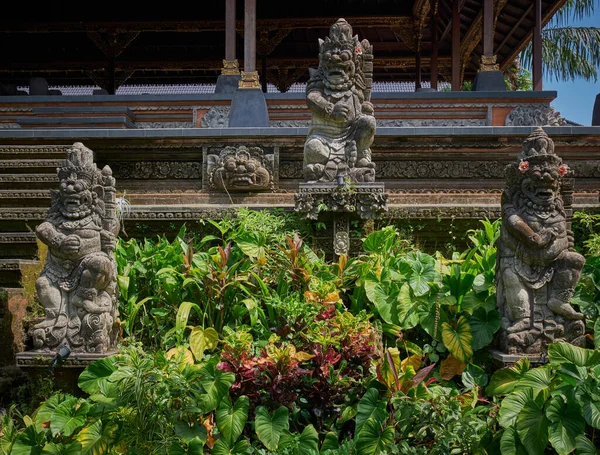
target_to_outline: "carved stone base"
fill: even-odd
[[[56,352],[46,351],[24,351],[16,354],[17,366],[24,368],[49,368],[52,362],[56,356]],[[99,360],[118,353],[118,350],[102,353],[72,353],[61,363],[60,368],[78,368],[82,369],[94,361]]]
[[[473,85],[473,90],[486,92],[493,91],[506,91],[506,86],[504,80],[504,75],[502,71],[496,70],[481,70],[476,76]]]
[[[521,359],[525,357],[529,359],[531,366],[534,367],[546,364],[548,360],[547,356],[543,355],[523,354],[507,354],[501,351],[497,350],[491,350],[490,353],[492,357],[495,368],[503,368],[512,366]]]
[[[309,219],[317,220],[320,212],[328,211],[333,212],[354,213],[362,219],[372,219],[380,216],[387,212],[387,195],[384,191],[384,183],[364,183],[348,184],[344,183],[339,185],[334,183],[300,183],[298,191],[295,195],[295,210]]]

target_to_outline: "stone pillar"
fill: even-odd
[[[460,38],[461,34],[460,27],[460,21],[459,0],[453,0],[452,7],[452,50],[451,54],[452,66],[452,77],[451,81],[452,91],[461,91],[460,82],[461,65],[460,58]]]
[[[534,0],[534,22],[532,51],[533,61],[532,75],[533,83],[533,90],[538,91],[543,90],[542,81],[542,40],[541,36],[542,24],[542,5],[541,0]]]
[[[225,58],[223,61],[223,67],[221,71],[221,75],[218,77],[215,89],[215,93],[234,93],[238,86],[240,78],[239,64],[236,58],[236,0],[226,0]]]
[[[494,52],[494,0],[484,0],[483,5],[483,19],[482,17],[483,27],[482,37],[483,43],[483,52],[480,63],[480,68],[474,82],[474,91],[506,91],[506,86],[504,82],[504,75],[499,69]]]
[[[591,126],[600,126],[600,94],[598,94],[596,98],[593,110]]]
[[[239,82],[238,88],[234,94],[229,117],[229,127],[267,127],[269,120],[265,97],[260,85],[258,72],[256,70],[256,0],[245,0],[244,39],[244,71],[241,72],[241,78]]]
[[[438,24],[438,19],[437,2],[434,9],[432,20],[432,28],[431,32],[432,36],[432,44],[431,65],[430,72],[431,70],[430,83],[431,89],[437,91],[438,87],[438,53],[439,49]]]

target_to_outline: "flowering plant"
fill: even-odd
[[[356,55],[362,55],[363,51],[362,47],[363,46],[359,45],[357,46],[355,51]]]
[[[558,172],[561,177],[562,177],[568,173],[569,169],[569,167],[565,164],[561,164],[558,169]]]
[[[524,173],[528,171],[529,169],[529,163],[528,161],[524,161],[522,160],[519,164],[519,168],[520,172]]]

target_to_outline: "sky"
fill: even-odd
[[[561,116],[576,123],[587,126],[591,125],[592,113],[596,97],[600,92],[600,78],[595,82],[582,79],[572,82],[560,82],[543,79],[543,90],[557,90],[557,97],[551,104],[556,110],[560,112]],[[579,21],[571,21],[569,25],[578,26],[589,26],[600,27],[600,7],[596,6],[593,16]]]

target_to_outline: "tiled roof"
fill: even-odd
[[[119,95],[133,95],[150,94],[154,95],[181,94],[214,94],[215,84],[194,84],[192,85],[124,85],[118,88],[116,94]],[[415,82],[374,82],[373,87],[373,92],[380,93],[409,92],[415,91]],[[67,96],[88,95],[92,95],[94,90],[99,90],[100,88],[96,86],[52,86],[48,89],[53,89],[60,90],[63,95]],[[287,93],[303,93],[306,88],[306,83],[296,83],[291,86]],[[279,93],[274,84],[267,84],[268,93]],[[438,88],[441,90],[451,87],[449,83],[439,83]],[[422,82],[422,88],[430,88],[429,82]],[[24,86],[17,89],[28,92],[30,87]]]

